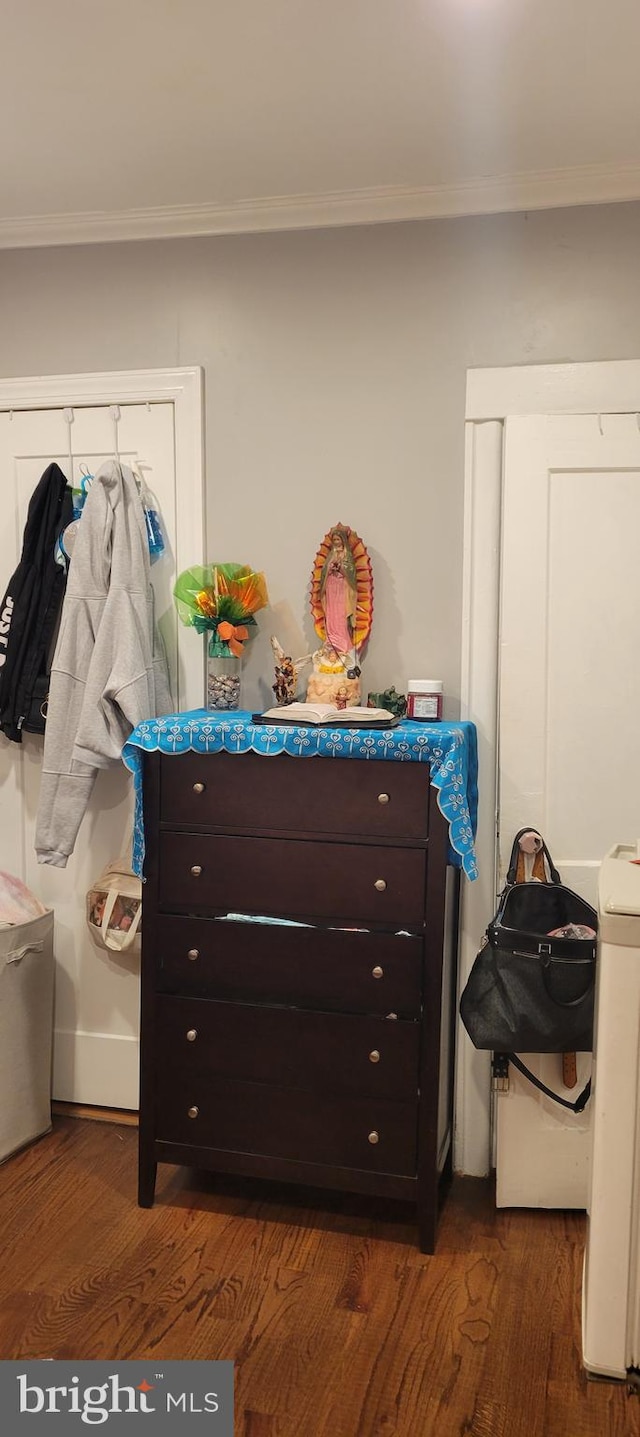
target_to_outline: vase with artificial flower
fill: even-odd
[[[240,708],[242,662],[244,646],[256,624],[254,614],[268,603],[265,575],[238,564],[213,564],[206,566],[196,566],[182,573],[175,584],[174,595],[178,614],[182,622],[205,634],[207,643],[207,709],[212,710],[236,710]]]

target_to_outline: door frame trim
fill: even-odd
[[[480,878],[473,884],[463,884],[460,945],[460,992],[466,981],[485,928],[494,911],[497,888],[497,798],[499,624],[504,421],[514,415],[544,415],[640,413],[640,359],[468,370],[466,396],[461,698],[461,717],[473,720],[477,726],[480,766],[478,826],[476,845]],[[476,1050],[461,1027],[456,1060],[456,1117],[454,1163],[456,1170],[473,1175],[486,1175],[492,1164],[490,1055]]]
[[[176,535],[175,556],[177,573],[194,564],[204,562],[205,532],[205,470],[203,372],[202,367],[182,367],[171,369],[146,369],[0,379],[0,412],[121,405],[170,402],[174,404],[175,479],[180,501],[176,506]],[[204,658],[202,646],[195,642],[190,631],[178,625],[178,697],[181,710],[202,707],[204,690]]]

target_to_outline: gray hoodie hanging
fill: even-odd
[[[118,763],[126,737],[140,721],[172,710],[164,653],[154,627],[149,556],[143,507],[134,476],[127,467],[111,460],[95,476],[85,504],[73,552],[58,641],[52,664],[41,787],[36,830],[37,861],[65,868],[91,794],[97,770]]]

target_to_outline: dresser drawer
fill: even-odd
[[[153,962],[156,969],[156,986],[159,991],[222,999],[378,1014],[396,1013],[399,1017],[418,1018],[421,1012],[422,940],[416,937],[351,932],[340,930],[165,916],[151,953],[148,957],[143,933],[143,963]]]
[[[159,835],[159,907],[162,912],[204,912],[212,910],[307,917],[341,918],[367,923],[415,925],[423,922],[426,867],[426,850],[362,845],[171,832],[166,830]]]
[[[415,1176],[416,1165],[417,1103],[397,1103],[375,1098],[335,1100],[335,1096],[221,1078],[214,1079],[174,1077],[165,1062],[157,1073],[156,1138],[165,1142],[286,1158],[290,1160]]]
[[[417,1023],[362,1016],[332,1014],[166,996],[157,997],[157,1046],[164,1062],[185,1093],[194,1081],[205,1083],[219,1076],[342,1096],[379,1097],[395,1101],[416,1100],[418,1085],[419,1028]]]
[[[250,752],[243,754],[239,766],[238,755],[223,753],[212,755],[187,754],[160,758],[161,822],[240,830],[249,829],[364,835],[420,840],[428,837],[429,773],[427,765],[394,761],[338,760],[316,756],[307,759],[283,755],[267,757]]]

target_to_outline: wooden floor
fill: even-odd
[[[456,1179],[444,1210],[437,1254],[429,1259],[418,1252],[409,1207],[160,1169],[157,1206],[149,1212],[136,1208],[136,1132],[130,1127],[57,1117],[53,1133],[0,1167],[0,1358],[230,1358],[236,1361],[236,1437],[467,1437],[621,1437],[640,1433],[640,1403],[617,1384],[587,1382],[581,1370],[579,1307],[584,1221],[579,1215],[495,1211],[489,1183]]]

